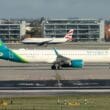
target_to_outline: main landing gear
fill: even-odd
[[[58,64],[55,64],[51,66],[51,69],[54,70],[58,70],[62,69],[62,66]]]

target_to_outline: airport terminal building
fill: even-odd
[[[46,37],[63,37],[68,30],[70,29],[74,29],[75,31],[73,36],[75,41],[103,41],[105,36],[104,35],[104,20],[100,19],[80,19],[76,18],[78,19],[74,18],[76,19],[72,18],[74,19],[45,19],[42,24],[44,25],[42,25],[43,27],[43,36]]]
[[[4,41],[19,41],[24,34],[25,36],[26,29],[25,28],[26,26],[26,22],[24,21],[19,21],[15,20],[17,21],[13,20],[0,20],[0,39],[2,39]]]

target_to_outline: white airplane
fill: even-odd
[[[23,40],[22,39],[22,43],[27,44],[36,44],[40,45],[49,44],[54,44],[63,43],[67,41],[72,41],[72,37],[74,30],[72,29],[70,29],[68,33],[62,38],[54,38],[56,37],[50,38],[27,38]]]
[[[72,50],[74,49],[70,50],[57,50],[54,48],[55,49],[45,50],[38,50],[34,49],[34,50],[23,49],[13,50],[9,48],[4,44],[2,43],[4,42],[0,41],[0,59],[8,60],[10,61],[24,63],[48,63],[52,64],[51,69],[60,69],[66,67],[79,68],[83,68],[84,64],[84,63],[89,62],[93,62],[106,63],[110,63],[110,50]]]

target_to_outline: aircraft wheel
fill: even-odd
[[[52,70],[56,70],[56,66],[54,65],[52,65],[51,68]]]
[[[62,68],[61,65],[55,64],[51,66],[51,69],[54,70],[60,70]]]
[[[57,69],[59,70],[62,69],[61,65],[58,65]]]
[[[57,64],[55,65],[57,70],[60,70],[62,68],[60,64]]]

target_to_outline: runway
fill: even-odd
[[[89,94],[87,93],[91,94],[89,93],[94,94],[92,93],[96,94],[95,93],[99,94],[104,93],[110,93],[110,89],[91,89],[93,90],[89,89],[84,89],[70,90],[65,90],[61,89],[63,90],[7,90],[9,91],[5,90],[0,90],[0,97],[27,97],[32,96],[30,97],[35,96],[48,96],[53,95],[51,96],[55,95],[54,96],[56,95],[57,96],[72,95],[76,93],[83,94]]]
[[[110,89],[110,81],[109,83],[110,75],[110,65],[108,64],[98,64],[100,63],[94,64],[85,64],[84,68],[81,69],[65,68],[61,70],[51,70],[51,65],[49,64],[25,64],[17,63],[1,60],[0,59],[0,88],[1,86],[0,95],[3,96],[14,96],[19,95],[23,96],[27,95],[48,95],[53,94],[51,95],[62,94],[69,94],[77,92],[110,92],[109,87]],[[14,85],[16,81],[24,82],[27,81],[26,83],[21,83],[23,84],[19,86],[21,87],[24,84],[27,84],[26,88],[27,87],[31,87],[33,83],[32,82],[37,81],[41,82],[44,81],[56,81],[57,83],[58,84],[62,84],[62,81],[75,81],[75,82],[71,84],[77,84],[73,86],[73,88],[66,90],[62,88],[61,87],[62,90],[53,90],[41,90],[43,91],[37,90],[17,90],[18,88],[15,87],[16,90],[13,90]],[[51,49],[54,47],[62,49],[110,49],[109,46],[110,45],[109,43],[105,44],[99,44],[99,45],[90,43],[92,44],[88,45],[88,44],[77,43],[71,44],[73,43],[71,43],[64,45],[65,44],[57,45],[50,45],[46,47],[41,47],[34,45],[12,44],[8,44],[9,46],[9,47],[17,49],[20,48],[25,48],[34,49],[32,48],[41,49]],[[74,86],[80,87],[83,86],[93,87],[92,86],[86,84],[90,81],[89,80],[98,82],[97,81],[101,82],[99,84],[98,86],[97,83],[93,83],[93,86],[95,85],[95,88],[99,87],[100,84],[100,88],[103,87],[101,88],[105,87],[106,89],[91,89],[87,89],[85,90],[76,88],[74,89],[73,90]],[[12,84],[12,90],[2,90],[1,83],[3,81],[4,81],[3,84],[7,83],[7,88],[4,89],[8,89],[8,85],[10,88],[10,84]],[[43,83],[37,83],[35,84],[39,87],[42,86]],[[57,87],[61,86],[62,85],[54,85]],[[27,83],[29,81],[32,83]],[[87,81],[86,83],[82,81]],[[44,87],[46,87],[45,84]],[[106,88],[105,86],[106,84]]]
[[[45,64],[25,64],[17,63],[6,61],[0,60],[0,81],[5,80],[55,80],[59,78],[61,80],[72,80],[89,79],[110,79],[110,65],[106,64],[86,64],[83,69],[78,69],[68,68],[61,70],[51,70],[51,65]],[[62,49],[62,48],[69,49],[109,49],[110,47],[110,43],[100,42],[101,43],[93,42],[74,42],[68,43],[69,42],[62,44],[58,44],[56,45],[54,44],[46,46],[48,47],[42,46],[38,46],[34,44],[35,45],[25,45],[20,43],[16,44],[6,44],[11,48],[17,49],[20,48],[43,49],[49,49],[54,47]]]
[[[55,79],[64,80],[72,80],[89,79],[110,79],[110,69],[108,64],[88,64],[83,67],[85,68],[80,69],[66,68],[65,70],[65,68],[61,70],[51,70],[51,65],[45,64],[25,64],[17,63],[6,61],[0,60],[0,81],[7,80],[57,80]]]
[[[65,42],[67,43],[56,44],[52,44],[39,46],[36,44],[25,44],[19,43],[15,44],[17,43],[11,43],[13,44],[9,43],[6,45],[9,47],[15,49],[23,48],[30,49],[53,49],[55,47],[59,49],[110,49],[110,43],[108,42]]]

